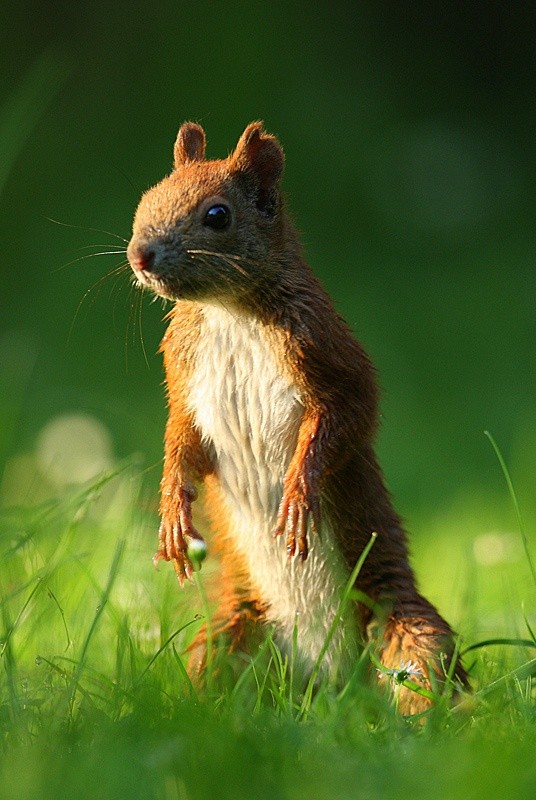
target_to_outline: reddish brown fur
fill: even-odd
[[[192,523],[190,506],[195,497],[194,482],[206,480],[208,512],[217,524],[215,536],[222,563],[221,594],[213,630],[223,631],[241,646],[250,625],[262,621],[265,604],[253,585],[225,527],[225,514],[213,465],[188,412],[188,380],[196,368],[194,354],[199,328],[198,298],[217,293],[222,301],[251,314],[264,325],[282,370],[297,385],[305,409],[288,471],[275,534],[286,533],[288,555],[307,559],[308,540],[323,514],[329,514],[349,574],[374,530],[379,536],[358,579],[358,586],[382,610],[374,616],[368,606],[355,606],[363,637],[378,627],[380,657],[386,668],[397,669],[404,663],[417,661],[423,672],[421,683],[430,688],[429,667],[442,677],[441,653],[448,659],[453,649],[453,632],[431,604],[418,593],[408,558],[405,534],[386,489],[372,448],[378,421],[378,395],[374,369],[303,258],[297,236],[282,203],[279,185],[284,156],[276,139],[264,132],[259,122],[246,128],[233,154],[226,160],[204,161],[205,135],[200,127],[188,122],[180,131],[175,147],[175,172],[144,196],[137,211],[129,254],[134,265],[135,255],[152,247],[162,248],[160,273],[138,277],[161,294],[179,300],[170,315],[170,325],[162,343],[168,386],[169,418],[166,430],[159,547],[156,557],[172,561],[182,584],[192,569],[186,554],[188,541],[199,536]],[[219,266],[226,257],[230,267],[225,279],[216,284],[212,270],[217,254],[203,256],[202,269],[188,282],[189,261],[181,261],[182,273],[174,265],[173,248],[189,236],[204,197],[229,197],[237,217],[235,238],[223,236]],[[406,688],[400,694],[400,707],[406,714],[423,710],[429,702]],[[194,238],[199,251],[209,250],[201,228]],[[459,664],[455,673],[462,683],[467,679]],[[195,648],[193,662],[199,664],[199,648]]]
[[[218,578],[211,587],[212,598],[218,606],[211,620],[211,625],[214,639],[223,638],[231,651],[240,648],[248,649],[254,636],[254,629],[264,619],[265,605],[250,581],[246,564],[234,546],[232,537],[228,529],[226,516],[222,514],[223,502],[217,481],[213,476],[209,476],[205,482],[205,506],[208,512],[213,535],[214,553],[219,559],[219,571]],[[206,646],[206,628],[204,625],[190,647],[190,659],[189,666],[192,676],[196,677],[205,667]]]

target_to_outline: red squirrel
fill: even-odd
[[[226,636],[230,647],[247,647],[247,638],[268,623],[283,649],[290,650],[297,619],[299,655],[313,667],[337,611],[341,592],[374,531],[378,537],[357,578],[357,586],[373,603],[355,603],[341,624],[325,658],[325,668],[343,665],[347,672],[358,657],[359,645],[379,626],[380,681],[401,668],[426,689],[444,680],[454,649],[454,634],[446,621],[417,590],[401,522],[393,507],[372,447],[378,424],[378,394],[375,370],[305,260],[296,231],[285,208],[281,190],[284,156],[280,143],[257,122],[248,125],[230,156],[220,160],[205,160],[206,136],[201,126],[188,122],[180,128],[174,149],[174,171],[142,196],[135,217],[127,255],[139,284],[174,303],[162,344],[169,405],[161,495],[161,522],[156,560],[172,561],[181,585],[193,569],[187,550],[193,543],[203,550],[203,540],[191,521],[197,483],[205,483],[205,500],[221,562],[221,592],[212,627],[213,635]],[[426,710],[430,700],[402,686],[397,701],[403,714]],[[454,674],[462,685],[467,677],[459,664]],[[379,620],[370,608],[384,609]]]

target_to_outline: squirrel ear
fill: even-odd
[[[253,122],[245,130],[239,140],[231,159],[234,169],[245,174],[253,176],[257,189],[257,207],[263,212],[269,214],[274,213],[277,200],[279,184],[283,170],[284,162],[284,156],[283,151],[277,139],[264,131],[263,122]]]
[[[204,130],[200,125],[190,122],[186,122],[180,127],[174,147],[174,165],[176,169],[180,166],[189,162],[202,161],[205,155],[206,139]]]

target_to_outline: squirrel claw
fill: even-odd
[[[173,564],[179,584],[182,589],[186,580],[192,580],[193,568],[188,558],[185,556],[181,559],[172,559]]]
[[[292,499],[285,493],[280,503],[274,536],[278,537],[286,532],[286,549],[289,562],[296,554],[302,563],[307,559],[309,551],[308,538],[308,531],[309,525],[314,534],[318,534],[320,526],[320,520],[319,505],[317,501],[308,501],[303,495],[297,499]]]
[[[191,504],[196,495],[195,488],[189,484],[182,484],[173,489],[169,489],[163,492],[163,497],[167,499],[162,509],[163,516],[159,531],[159,547],[153,558],[153,562],[156,566],[161,559],[172,562],[179,582],[182,587],[187,579],[191,580],[193,573],[193,566],[188,554],[188,547],[193,541],[204,543],[203,539],[192,524]]]
[[[171,561],[175,570],[179,584],[183,587],[186,579],[191,580],[193,572],[193,567],[188,557],[185,552],[180,552],[173,556],[170,556],[167,551],[161,548],[154,554],[152,561],[156,569],[160,560]]]

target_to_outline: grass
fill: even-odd
[[[69,70],[55,52],[47,50],[33,63],[16,90],[12,92],[4,106],[0,108],[0,139],[3,155],[0,167],[0,195],[1,195],[16,160],[22,151],[38,121],[45,111],[61,85],[67,78]]]
[[[536,668],[533,636],[529,632],[524,645],[493,642],[466,652],[475,692],[454,709],[440,701],[424,726],[397,716],[393,701],[379,695],[367,682],[368,659],[361,659],[347,685],[340,690],[323,681],[315,692],[269,638],[252,660],[236,655],[242,673],[236,679],[236,664],[220,653],[214,653],[215,672],[207,690],[192,686],[184,669],[183,652],[206,612],[204,596],[194,584],[181,593],[170,569],[153,570],[150,563],[156,519],[146,510],[135,467],[113,471],[85,489],[64,491],[63,498],[3,511],[0,532],[1,569],[0,728],[2,747],[0,797],[28,800],[51,798],[276,798],[505,797],[532,798],[536,787],[536,721],[532,681]],[[200,576],[211,572],[210,558]]]
[[[454,708],[439,700],[424,726],[396,715],[396,701],[377,694],[365,677],[370,668],[366,652],[342,690],[323,680],[316,686],[298,673],[293,653],[286,659],[269,636],[253,659],[213,653],[213,671],[205,689],[192,686],[183,663],[184,648],[208,611],[201,576],[181,593],[170,569],[152,570],[150,562],[157,520],[147,511],[136,468],[125,468],[109,473],[85,488],[50,494],[50,483],[30,487],[34,501],[4,506],[0,513],[0,798],[31,800],[149,798],[159,800],[329,798],[389,799],[534,798],[536,791],[536,716],[534,708],[535,640],[528,613],[515,599],[502,607],[505,635],[480,638],[477,620],[490,606],[474,566],[459,594],[465,601],[460,628],[474,633],[466,652],[475,692]],[[0,191],[39,116],[67,74],[51,54],[44,54],[1,112],[0,139],[7,157],[0,173]],[[461,516],[454,514],[433,539],[452,562]],[[516,508],[526,559],[534,576],[529,546],[507,470],[500,458]],[[16,428],[7,411],[2,416],[4,437]],[[210,558],[202,573],[211,573]]]

